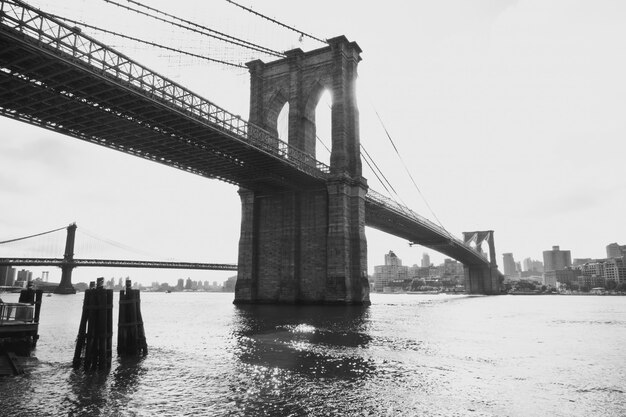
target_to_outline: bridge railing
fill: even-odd
[[[34,305],[22,303],[0,303],[0,326],[26,323],[30,323],[34,322]]]
[[[38,43],[71,56],[72,59],[89,65],[92,71],[99,70],[100,74],[124,82],[126,86],[130,85],[162,103],[178,111],[182,110],[202,122],[208,123],[236,139],[250,144],[262,151],[278,158],[300,170],[318,178],[325,178],[330,171],[328,166],[316,160],[315,157],[292,146],[259,127],[252,124],[199,96],[182,86],[156,73],[100,42],[82,33],[80,28],[71,26],[18,0],[0,0],[0,24],[36,39]]]
[[[413,220],[444,236],[448,236],[448,238],[458,244],[466,246],[464,242],[450,234],[447,230],[415,212],[409,208],[379,193],[369,189],[367,195],[368,199],[369,198],[378,204],[396,213]]]

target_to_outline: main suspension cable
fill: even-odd
[[[327,44],[328,42],[305,32],[299,30],[291,26],[285,24],[281,22],[257,12],[254,10],[237,3],[231,0],[226,0],[227,2],[236,6],[255,15],[263,18],[282,27],[286,28],[297,33],[302,37],[307,37],[314,40]]]
[[[125,9],[184,29],[217,39],[232,44],[259,52],[279,57],[284,57],[283,53],[232,36],[172,15],[165,13],[131,0],[127,0],[153,11],[183,22],[188,25],[185,25],[150,14],[132,7],[121,4],[111,0],[103,0],[106,2]]]
[[[48,13],[49,16],[92,29],[123,38],[174,52],[217,63],[234,67],[247,69],[246,66],[212,58],[166,46],[149,41],[105,29],[61,16]]]
[[[18,238],[11,239],[3,241],[0,241],[0,244],[4,244],[14,242],[31,238],[44,235],[47,234],[62,230],[68,228],[65,226],[60,228],[32,235]]]

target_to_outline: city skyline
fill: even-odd
[[[625,241],[626,225],[621,221],[626,201],[621,164],[625,126],[621,119],[626,106],[625,58],[614,51],[624,50],[626,5],[607,1],[550,2],[546,5],[528,1],[416,2],[403,15],[366,3],[353,20],[344,17],[355,13],[349,5],[323,2],[308,10],[306,5],[291,8],[277,1],[266,1],[259,10],[302,29],[327,37],[344,34],[363,49],[358,85],[361,116],[361,141],[411,208],[435,222],[439,220],[456,237],[469,230],[494,230],[499,270],[503,252],[540,260],[542,251],[557,245],[572,251],[572,258],[602,258],[607,244]],[[0,240],[35,233],[73,222],[110,239],[178,260],[236,263],[240,205],[236,187],[172,169],[0,117],[0,192],[4,203],[0,215]],[[153,62],[144,49],[116,39],[115,48],[247,119],[249,77],[246,69],[236,70],[174,58]],[[367,228],[369,273],[390,248],[409,264],[419,264],[424,248]],[[119,11],[109,5],[101,12],[81,10],[82,2],[32,1],[33,5],[104,27],[119,28]],[[153,2],[158,7],[191,20],[201,19],[208,25],[220,24],[210,17],[232,11],[227,4],[216,5],[213,14],[197,3],[189,12],[189,3]],[[392,150],[376,115],[379,114],[429,205],[421,199]],[[114,275],[131,277],[144,283],[166,280],[163,272],[128,270]],[[297,35],[285,34],[279,47],[311,49],[318,44],[300,44]],[[105,271],[76,270],[75,282],[89,280],[88,276],[108,276]],[[216,273],[198,275],[172,271],[170,275],[212,280]],[[364,171],[371,188],[382,191],[372,172]],[[253,17],[241,14],[243,22],[250,26],[260,24]],[[395,23],[377,31],[370,30],[384,20]],[[442,262],[444,256],[428,250],[434,263]],[[277,41],[259,35],[260,44]],[[233,22],[230,31],[243,29]],[[134,35],[132,24],[123,30]],[[99,40],[104,36],[84,30]],[[61,272],[51,269],[51,280]],[[336,11],[328,15],[325,5]]]

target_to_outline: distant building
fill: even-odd
[[[566,268],[572,266],[571,261],[571,252],[568,250],[560,250],[559,246],[553,246],[551,250],[547,251],[543,251],[544,272],[556,270],[562,270]]]
[[[604,277],[604,262],[601,260],[597,260],[595,261],[586,263],[578,267],[582,275],[589,277]]]
[[[626,256],[626,245],[620,245],[616,243],[612,243],[606,246],[606,248],[607,258],[620,258]]]
[[[507,276],[511,277],[513,276],[517,276],[516,268],[516,264],[512,253],[503,253],[503,261],[504,275]]]
[[[401,288],[403,283],[408,280],[408,266],[402,266],[402,262],[392,250],[389,253],[385,255],[385,264],[376,266],[374,268],[374,287],[376,292],[392,292],[400,287]]]
[[[19,286],[23,286],[24,288],[27,282],[32,280],[32,271],[31,271],[23,269],[17,272],[17,278],[14,284],[14,285]]]
[[[427,268],[431,266],[430,258],[428,254],[429,253],[423,253],[422,259],[421,262],[421,267],[426,268]]]
[[[562,270],[556,270],[546,271],[544,274],[544,284],[546,285],[556,286],[556,284],[552,285],[552,283],[566,283],[570,284],[577,283],[578,280],[579,270],[570,268],[566,268]]]
[[[572,263],[573,268],[574,267],[578,267],[585,264],[586,263],[593,262],[593,259],[591,258],[575,258]]]
[[[522,271],[538,273],[543,273],[544,269],[543,263],[541,261],[530,259],[532,258],[525,258],[522,263]]]
[[[623,257],[618,257],[616,258],[610,258],[605,261],[604,266],[604,275],[605,281],[612,280],[617,284],[626,283],[626,264]]]
[[[0,286],[14,286],[16,272],[15,268],[8,266],[0,266]]]
[[[236,274],[235,276],[229,277],[223,284],[222,290],[225,292],[234,292],[237,279],[237,278]]]

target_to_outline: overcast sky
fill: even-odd
[[[463,231],[494,229],[498,263],[502,269],[502,252],[512,252],[516,260],[542,259],[542,251],[557,245],[572,251],[572,258],[604,258],[607,243],[626,244],[626,176],[624,167],[626,143],[626,1],[537,1],[475,0],[357,2],[317,0],[313,3],[271,0],[241,3],[323,39],[343,34],[363,48],[358,84],[362,142],[408,206],[460,237]],[[240,204],[236,188],[0,117],[0,241],[76,223],[79,228],[76,256],[118,256],[97,245],[83,231],[142,250],[154,257],[206,262],[236,263],[240,222]],[[234,113],[248,117],[249,79],[246,69],[233,69],[149,48],[85,29],[90,34]],[[30,3],[58,14],[213,57],[241,62],[263,57],[200,38],[98,0],[36,1]],[[322,45],[281,29],[222,0],[165,2],[144,0],[148,5],[281,51],[297,47],[308,50]],[[74,282],[92,280],[97,276],[128,276],[145,283],[186,278],[221,281],[234,273],[76,269]],[[408,265],[418,264],[425,249],[368,228],[368,263],[370,272],[391,249]],[[379,114],[432,211],[409,180],[375,113]],[[364,173],[372,190],[385,191],[367,168]],[[58,280],[61,271],[50,270],[50,280]],[[436,264],[444,257],[428,250]]]

